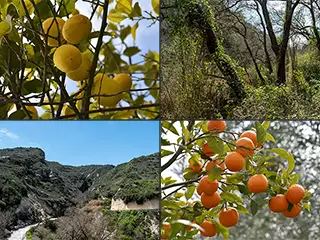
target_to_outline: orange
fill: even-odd
[[[245,157],[252,156],[254,154],[254,150],[255,146],[251,139],[247,138],[248,137],[245,137],[238,139],[236,143],[237,146],[237,150],[236,151],[241,154],[241,155]]]
[[[208,195],[204,193],[201,194],[201,201],[204,207],[206,207],[208,209],[215,207],[220,203],[220,194],[217,192],[213,193],[215,194],[209,195]]]
[[[283,212],[288,209],[289,204],[285,196],[286,195],[281,194],[277,194],[277,195],[271,198],[269,202],[269,207],[272,212]]]
[[[234,172],[239,171],[243,169],[245,163],[245,159],[244,158],[240,153],[236,152],[229,152],[225,158],[225,164],[226,166],[229,170]]]
[[[205,143],[202,147],[202,151],[206,156],[210,157],[215,155],[216,154],[212,152],[214,151],[212,151],[207,143]]]
[[[293,204],[295,204],[301,201],[304,196],[305,189],[304,191],[304,189],[301,185],[297,184],[292,184],[288,189],[287,194],[286,192],[286,197],[289,202]]]
[[[266,177],[262,174],[257,174],[251,177],[250,178],[248,182],[248,188],[251,193],[259,193],[263,192],[267,189],[268,185],[268,181]]]
[[[208,130],[215,134],[221,133],[222,132],[226,130],[226,122],[222,120],[211,120],[213,121],[208,121],[207,126]]]
[[[283,213],[284,216],[291,218],[297,217],[300,214],[301,210],[301,206],[300,206],[296,204],[294,204],[290,212],[287,210],[286,209]]]
[[[199,225],[205,230],[205,232],[201,231],[200,231],[203,236],[207,237],[211,237],[215,235],[216,235],[216,228],[214,224],[211,222],[206,220],[204,221]]]
[[[198,184],[197,188],[196,189],[196,190],[199,196],[200,194],[200,197],[203,192],[203,188],[202,185]]]
[[[165,234],[161,234],[161,239],[169,239],[169,237],[171,229],[170,223],[164,223],[163,222],[162,227],[165,231]]]
[[[225,170],[225,164],[220,164],[221,162],[221,160],[217,160],[215,161],[209,161],[206,165],[206,171],[209,172],[211,168],[212,168],[216,165],[222,169],[222,171]]]
[[[218,187],[218,182],[217,180],[211,181],[208,180],[208,176],[207,175],[203,177],[202,177],[199,183],[200,187],[203,191],[203,193],[208,194],[206,195],[211,195],[215,192],[217,191]]]
[[[257,135],[255,131],[251,130],[243,132],[240,136],[240,138],[246,137],[250,139],[251,139],[255,146],[259,145],[260,144],[261,146],[261,143],[257,144]]]
[[[230,207],[231,208],[225,208],[220,211],[219,216],[219,220],[222,225],[226,227],[231,227],[237,224],[237,223],[239,219],[239,215],[238,211],[234,208]]]

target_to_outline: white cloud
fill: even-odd
[[[1,128],[0,130],[0,134],[3,136],[5,136],[12,139],[19,139],[19,136],[15,134],[14,133],[9,131],[9,130],[5,128]]]

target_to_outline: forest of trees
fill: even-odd
[[[240,119],[257,118],[280,119],[319,118],[320,94],[319,86],[320,80],[320,3],[315,0],[296,0],[280,1],[254,0],[250,1],[244,0],[163,0],[161,7],[161,65],[162,93],[161,97],[162,115],[165,119],[182,118],[225,118]]]

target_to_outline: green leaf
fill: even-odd
[[[257,142],[260,143],[260,142],[263,143],[265,142],[266,132],[265,128],[258,122],[256,122],[255,125],[257,136]]]
[[[207,142],[210,148],[214,153],[219,154],[223,152],[224,150],[224,145],[223,141],[219,138],[215,137],[211,137],[207,139]]]
[[[23,91],[25,95],[32,93],[38,93],[42,92],[42,87],[43,89],[42,82],[39,80],[35,79],[30,81],[25,81],[23,84],[24,91]]]
[[[218,229],[220,233],[221,233],[225,240],[229,240],[229,233],[228,228],[225,227],[221,224],[217,222],[216,221],[215,225]]]
[[[116,11],[117,10],[113,9],[109,11],[108,16],[108,20],[110,20],[112,22],[119,23],[128,17],[126,17],[126,16],[121,13]]]
[[[249,213],[247,209],[241,205],[237,205],[236,209],[245,214],[248,214]]]
[[[217,179],[219,175],[220,177],[222,170],[220,167],[218,167],[214,166],[214,167],[210,169],[208,176],[208,180],[211,181],[213,181]]]
[[[72,12],[75,8],[75,0],[58,0],[58,5],[62,4],[62,8],[61,6],[59,13],[57,14],[61,17],[64,17],[72,13]]]
[[[131,26],[128,26],[126,27],[122,29],[121,28],[120,34],[120,38],[123,42],[131,32]]]
[[[188,200],[192,197],[195,191],[196,187],[194,184],[192,185],[191,185],[188,187],[186,192],[185,193],[185,198]]]
[[[10,115],[8,119],[9,120],[22,120],[26,118],[27,116],[23,110],[21,109],[17,111],[16,111],[11,114]]]
[[[134,7],[132,13],[128,16],[131,18],[137,17],[141,17],[142,16],[142,12],[141,7],[140,7],[138,2],[137,1],[134,5]]]
[[[289,176],[290,180],[290,185],[292,185],[298,183],[298,182],[300,178],[300,174],[298,173],[294,174],[293,174]]]
[[[41,20],[43,20],[53,16],[51,9],[54,9],[54,7],[50,0],[41,0],[36,6],[36,12],[39,12]]]
[[[310,204],[306,203],[303,203],[304,207],[310,212]]]
[[[181,123],[182,130],[183,132],[184,142],[187,143],[188,142],[190,138],[190,134],[189,130],[185,127],[183,121],[179,122]]]
[[[266,138],[265,139],[275,143],[276,142],[274,138],[270,133],[266,133]]]
[[[227,202],[241,204],[243,203],[243,199],[237,195],[233,193],[226,192],[222,192],[220,196],[221,196],[221,198],[227,201]]]
[[[115,9],[117,12],[122,13],[129,15],[130,15],[133,9],[132,6],[132,0],[117,0],[117,3]]]
[[[174,153],[174,152],[168,150],[162,149],[161,150],[161,157],[163,157],[168,156]]]
[[[138,47],[129,47],[124,50],[123,54],[129,57],[133,56],[134,55],[135,55],[141,51]]]
[[[257,213],[258,209],[258,207],[257,203],[253,200],[251,200],[250,207],[251,213],[253,216]]]
[[[152,7],[154,11],[157,15],[160,15],[160,1],[158,0],[152,0]]]
[[[279,157],[284,159],[288,161],[288,173],[291,173],[293,170],[295,166],[295,163],[293,155],[288,153],[285,149],[280,148],[277,148],[269,150],[269,152],[276,153]]]
[[[136,41],[136,30],[138,29],[139,25],[138,21],[134,26],[132,26],[131,30],[131,34],[134,41]]]
[[[270,125],[270,121],[264,121],[261,126],[266,130],[268,129]]]
[[[171,123],[167,121],[162,121],[162,127],[166,128],[168,130],[173,133],[177,135],[179,135],[178,131],[176,129],[173,125],[174,122]]]
[[[184,196],[184,194],[180,192],[176,192],[174,195],[175,198],[180,198]]]

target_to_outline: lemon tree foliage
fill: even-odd
[[[60,0],[56,1],[44,0],[1,0],[0,9],[0,119],[131,119],[153,119],[158,117],[159,111],[158,105],[159,83],[158,79],[159,65],[159,53],[151,50],[143,54],[136,41],[142,28],[138,26],[143,21],[149,22],[151,26],[159,22],[159,0],[149,0],[152,11],[145,11],[139,1],[126,0],[92,1],[84,1],[92,10],[89,16],[82,14],[80,9],[75,8],[76,0]],[[78,87],[74,92],[67,91],[67,81],[75,81]],[[93,23],[96,19],[99,23],[99,29],[93,28]],[[131,37],[134,41],[127,41]]]
[[[227,122],[215,120],[217,121],[200,121],[178,122],[162,121],[161,153],[162,159],[161,171],[162,175],[161,181],[162,189],[162,222],[161,239],[197,239],[200,234],[205,237],[212,237],[221,234],[225,239],[229,239],[229,233],[228,228],[235,226],[241,219],[241,214],[250,214],[253,218],[256,213],[267,207],[272,212],[290,218],[297,217],[303,209],[310,212],[310,201],[311,193],[299,184],[300,174],[294,171],[295,166],[294,153],[282,148],[266,148],[268,140],[276,144],[276,140],[268,131],[271,122],[256,122],[251,130],[237,132],[228,130]],[[174,172],[167,170],[180,160],[188,160],[188,166],[178,173],[184,181],[177,181],[169,174]]]

